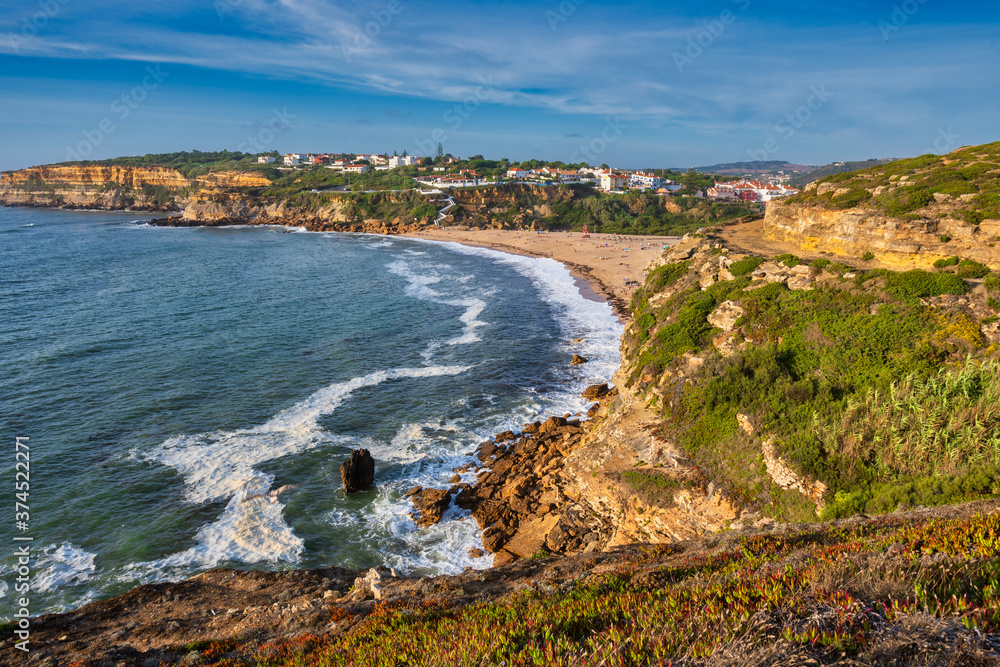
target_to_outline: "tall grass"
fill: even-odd
[[[849,399],[840,418],[826,423],[816,419],[817,434],[827,451],[833,453],[846,465],[864,462],[873,464],[877,475],[882,479],[897,475],[928,475],[953,474],[971,466],[1000,466],[1000,366],[997,362],[977,363],[970,358],[963,367],[956,369],[941,369],[937,374],[921,379],[913,373],[892,384],[884,392],[872,389],[860,396]]]

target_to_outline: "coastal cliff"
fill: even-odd
[[[887,266],[932,266],[936,261],[958,256],[1000,269],[1000,159],[999,143],[961,148],[941,156],[931,154],[878,165],[858,171],[835,174],[810,183],[801,193],[787,200],[769,201],[763,228],[765,237],[798,245],[803,253],[822,252],[845,257],[874,259]]]
[[[186,205],[193,191],[216,191],[224,189],[262,187],[271,184],[268,179],[255,172],[217,172],[189,178],[174,169],[159,167],[142,167],[91,165],[57,165],[36,167],[0,174],[0,205],[112,210],[174,211]]]
[[[835,210],[789,202],[773,201],[768,204],[764,221],[764,233],[767,238],[797,245],[803,253],[827,253],[847,258],[860,259],[869,252],[882,263],[888,265],[932,267],[935,261],[958,255],[1000,269],[1000,250],[995,246],[1000,234],[1000,219],[984,220],[977,224],[942,216],[951,208],[945,203],[929,206],[917,217],[903,219],[886,216],[879,211],[866,208]]]

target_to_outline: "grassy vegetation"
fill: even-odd
[[[264,165],[258,165],[256,155],[229,150],[205,152],[195,150],[163,154],[148,154],[141,156],[120,157],[103,160],[72,162],[62,163],[67,164],[138,167],[162,167],[175,169],[188,178],[204,175],[212,172],[236,170],[240,171],[251,170],[263,171],[274,168]]]
[[[591,232],[646,235],[681,235],[693,232],[700,228],[735,220],[760,213],[756,209],[740,203],[713,202],[693,197],[666,198],[650,193],[631,193],[624,195],[609,195],[595,191],[585,192],[584,196],[550,204],[554,214],[545,221],[554,228],[580,230],[586,225]],[[666,207],[669,202],[680,207],[680,212],[673,212]]]
[[[930,154],[879,165],[856,171],[835,174],[818,180],[819,184],[833,184],[837,189],[820,195],[817,188],[806,191],[789,200],[836,209],[840,209],[863,205],[880,210],[887,215],[905,218],[934,201],[936,195],[946,195],[957,207],[951,216],[975,224],[985,219],[1000,219],[1000,142],[990,144],[963,148],[943,156]]]
[[[748,436],[737,425],[736,414],[746,414],[775,440],[780,455],[799,471],[823,482],[830,490],[827,516],[896,509],[892,503],[933,505],[1000,493],[1000,395],[1000,368],[994,362],[965,361],[970,353],[980,359],[989,352],[979,322],[960,310],[936,309],[924,304],[927,297],[968,294],[969,285],[955,272],[873,270],[850,280],[830,278],[805,291],[792,291],[780,283],[753,286],[749,274],[761,266],[764,258],[752,257],[731,263],[729,270],[736,278],[701,290],[688,262],[660,267],[633,299],[634,322],[624,340],[633,359],[629,384],[640,389],[656,386],[665,371],[677,368],[679,356],[688,351],[706,359],[693,381],[676,383],[649,395],[677,444],[692,458],[705,478],[721,483],[734,502],[788,519],[807,519],[812,513],[807,505],[796,508],[793,501],[770,481],[762,460],[760,438]],[[743,350],[725,357],[715,350],[712,339],[720,333],[706,319],[724,300],[736,303],[744,312],[735,323],[733,342]],[[673,297],[650,306],[650,298],[666,284],[672,284]],[[843,275],[850,267],[825,264],[828,274]],[[774,260],[795,265],[797,258],[782,255]],[[1000,289],[992,273],[985,281],[990,289]]]
[[[790,534],[731,538],[715,548],[652,547],[645,552],[621,553],[608,574],[587,574],[566,580],[541,581],[510,597],[458,606],[431,600],[399,600],[379,604],[371,615],[353,618],[340,607],[331,607],[331,620],[349,629],[332,635],[311,635],[242,647],[238,641],[215,642],[200,653],[200,664],[221,667],[270,667],[440,665],[527,665],[620,666],[683,664],[817,664],[854,659],[854,664],[940,664],[988,664],[990,652],[984,636],[1000,630],[1000,515],[994,514],[918,523],[891,517],[865,523]]]

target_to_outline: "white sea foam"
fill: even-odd
[[[441,522],[433,526],[418,529],[409,516],[412,506],[405,493],[413,485],[435,488],[448,488],[453,468],[468,462],[465,452],[482,438],[467,429],[461,421],[427,422],[404,424],[388,443],[370,443],[371,454],[378,460],[402,464],[405,471],[394,479],[380,484],[380,492],[374,499],[370,510],[362,515],[345,509],[335,509],[325,519],[335,529],[356,531],[363,529],[385,564],[394,567],[407,574],[456,573],[467,567],[483,568],[489,566],[490,559],[473,559],[467,554],[471,548],[481,546],[479,528],[469,512],[453,506],[446,512]],[[474,474],[469,472],[464,481],[472,481]]]
[[[423,272],[418,272],[411,264],[404,260],[397,260],[388,265],[389,271],[404,278],[408,283],[405,293],[413,298],[466,309],[459,319],[464,326],[462,334],[443,342],[448,345],[463,345],[482,341],[480,337],[475,330],[488,324],[478,319],[488,304],[482,299],[477,297],[467,298],[453,298],[442,291],[432,289],[428,286],[441,283],[445,278],[436,272],[442,267],[422,266]],[[441,345],[441,341],[432,341],[423,354],[428,361]],[[457,281],[449,277],[449,282]]]
[[[35,563],[35,572],[32,582],[32,589],[37,592],[48,592],[73,583],[82,583],[88,581],[96,571],[95,559],[96,555],[65,541],[59,545],[53,544],[45,547],[37,557]]]
[[[140,575],[182,566],[211,567],[222,561],[259,562],[298,561],[303,549],[303,542],[283,519],[283,505],[260,499],[247,500],[248,496],[266,492],[274,477],[255,469],[260,463],[308,451],[321,445],[347,441],[323,431],[319,425],[320,418],[333,412],[356,390],[396,379],[457,375],[469,369],[465,366],[439,366],[381,371],[324,388],[297,404],[280,412],[261,426],[235,431],[223,431],[171,438],[147,454],[147,458],[175,469],[183,475],[186,483],[185,494],[190,501],[200,503],[228,499],[228,504],[218,520],[201,528],[195,537],[197,543],[189,549],[149,563],[135,563],[130,569]]]
[[[537,290],[540,297],[555,310],[556,319],[566,340],[567,354],[576,353],[589,359],[587,365],[570,373],[568,389],[559,396],[559,400],[566,401],[566,410],[575,412],[588,406],[578,395],[587,384],[600,380],[609,381],[621,364],[619,346],[624,327],[614,315],[610,304],[586,299],[580,292],[572,275],[567,267],[553,259],[515,255],[487,248],[465,246],[457,243],[414,239],[414,242],[442,245],[455,252],[479,257],[509,266],[530,280]],[[581,342],[571,345],[570,341],[581,338]]]

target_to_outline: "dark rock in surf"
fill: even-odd
[[[367,449],[359,449],[352,452],[349,459],[342,464],[340,471],[345,491],[350,493],[367,489],[372,485],[374,476],[374,460]]]

